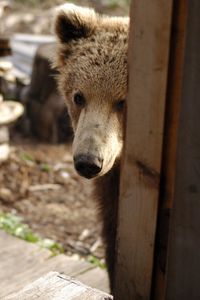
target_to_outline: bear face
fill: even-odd
[[[61,7],[57,14],[55,22],[55,31],[58,38],[57,54],[54,65],[59,70],[58,80],[59,84],[59,88],[65,99],[72,122],[74,132],[73,153],[75,167],[79,174],[87,178],[91,178],[104,175],[109,171],[120,157],[123,145],[124,120],[125,104],[127,92],[127,82],[128,78],[127,71],[128,27],[129,22],[129,18],[111,17],[101,16],[97,14],[91,9],[78,7],[74,5],[68,4]]]

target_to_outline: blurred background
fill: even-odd
[[[58,94],[54,77],[57,73],[50,68],[48,57],[53,50],[55,40],[52,34],[52,17],[56,6],[65,2],[61,1],[17,0],[15,1],[0,1],[0,138],[0,228],[27,241],[43,243],[45,247],[77,257],[89,260],[101,266],[104,266],[104,249],[100,237],[101,224],[97,224],[95,201],[91,197],[91,183],[79,177],[74,171],[71,154],[71,144],[73,137],[68,113],[62,98]],[[113,15],[127,15],[129,10],[129,0],[83,0],[81,1],[69,1],[79,5],[94,7],[97,12]]]
[[[38,0],[13,0],[7,1],[1,0],[0,2],[2,7],[4,2],[4,7],[7,6],[4,10],[7,13],[3,19],[3,21],[6,32],[24,32],[38,34],[48,34],[51,32],[52,24],[52,10],[54,10],[55,6],[63,4],[68,2],[73,3],[77,5],[84,6],[93,7],[97,12],[112,15],[127,15],[128,13],[130,0],[79,0],[75,1],[51,0],[46,0],[42,1]]]

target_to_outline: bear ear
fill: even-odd
[[[95,13],[93,9],[85,8],[81,7],[71,4],[66,4],[58,7],[57,10],[55,21],[55,32],[62,44],[63,43],[67,43],[71,41],[72,40],[76,40],[81,38],[85,38],[91,35],[94,31],[96,27],[98,18],[96,13]]]

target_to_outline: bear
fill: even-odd
[[[111,291],[113,291],[114,283],[116,252],[116,242],[118,211],[120,171],[120,166],[124,141],[126,103],[128,84],[128,43],[129,17],[112,17],[98,14],[93,9],[80,7],[72,4],[65,4],[58,9],[54,22],[54,29],[57,39],[53,65],[58,71],[57,78],[59,89],[65,100],[71,120],[74,133],[74,137],[72,149],[75,169],[81,176],[94,181],[94,197],[97,202],[100,220],[102,220],[102,236],[106,249],[106,260],[110,282]]]

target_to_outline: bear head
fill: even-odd
[[[103,175],[110,171],[114,165],[119,161],[122,150],[124,137],[124,119],[126,102],[128,74],[127,69],[127,60],[128,38],[129,19],[126,17],[109,17],[97,14],[93,9],[79,7],[72,4],[67,4],[59,7],[55,20],[55,31],[57,38],[56,54],[54,60],[54,66],[59,72],[58,78],[59,88],[66,102],[71,119],[74,132],[73,153],[75,167],[79,174],[87,178],[91,178]]]

